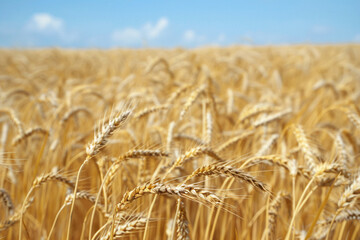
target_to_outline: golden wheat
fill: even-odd
[[[173,49],[111,50],[68,50],[56,49],[14,50],[0,49],[0,140],[0,238],[9,239],[218,239],[352,239],[360,239],[359,211],[360,207],[359,167],[360,85],[360,48],[358,44],[333,46],[315,46],[309,45],[265,47],[236,46],[224,48]]]

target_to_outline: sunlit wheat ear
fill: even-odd
[[[178,206],[178,210],[179,209],[176,217],[177,233],[177,240],[189,240],[189,230],[188,221],[186,215],[185,206],[184,202],[180,199],[179,198],[177,202]]]
[[[96,135],[95,133],[94,140],[86,147],[86,151],[87,155],[91,157],[96,155],[100,150],[102,148],[106,145],[107,142],[109,137],[114,133],[114,131],[121,127],[126,121],[132,112],[131,108],[130,110],[126,110],[122,113],[115,117],[111,119],[110,119],[108,123],[102,126],[102,127]]]
[[[175,122],[173,121],[169,124],[167,136],[166,148],[167,152],[171,152],[173,137],[173,133],[175,125]]]
[[[131,158],[150,157],[168,157],[169,155],[168,153],[163,151],[157,150],[130,150],[125,154],[121,156],[113,163],[109,169],[107,174],[104,179],[105,185],[108,189],[110,187],[113,180],[122,162],[127,160]]]
[[[0,231],[6,230],[7,229],[15,224],[20,221],[22,214],[29,208],[33,201],[32,197],[31,199],[29,199],[23,207],[24,208],[19,208],[16,210],[15,210],[13,214],[5,220],[0,222]]]
[[[316,82],[311,90],[316,91],[322,88],[326,88],[330,89],[333,93],[336,99],[339,95],[339,92],[336,87],[334,83],[332,82],[327,81],[323,80],[319,80],[321,81]]]
[[[33,181],[33,185],[31,185],[35,188],[38,187],[43,184],[47,182],[52,181],[60,182],[64,184],[69,186],[69,187],[73,188],[75,187],[75,183],[71,180],[58,173],[47,173],[49,174],[44,174],[38,177]]]
[[[146,108],[134,114],[134,118],[138,120],[152,113],[155,113],[163,110],[167,110],[169,107],[170,106],[165,104],[163,105],[155,106]]]
[[[186,84],[184,85],[179,88],[174,92],[171,94],[166,103],[166,105],[170,105],[174,103],[175,101],[182,93],[187,91],[191,86],[190,84]]]
[[[241,165],[243,167],[241,168],[250,167],[259,164],[264,164],[278,166],[288,169],[288,159],[282,156],[276,155],[265,155],[263,156],[256,156],[252,157],[247,160]]]
[[[347,113],[348,118],[353,125],[358,129],[360,129],[360,116],[356,113],[350,110],[348,110]]]
[[[265,125],[282,118],[283,117],[291,113],[293,111],[290,109],[286,109],[284,110],[276,113],[270,114],[260,118],[253,122],[253,125],[255,128],[261,126]]]
[[[77,114],[81,112],[83,112],[88,116],[92,117],[92,113],[88,108],[84,107],[76,107],[69,110],[69,111],[65,113],[65,114],[61,120],[61,124],[64,125],[65,125],[67,121],[68,122],[71,117],[76,115]]]
[[[336,133],[336,137],[335,141],[337,153],[338,159],[339,164],[345,168],[346,168],[351,164],[349,154],[346,148],[346,145],[342,136],[341,132]]]
[[[17,137],[13,139],[13,143],[11,143],[15,146],[19,144],[25,140],[26,139],[30,137],[34,134],[38,134],[47,135],[49,134],[49,131],[40,127],[36,127],[28,130],[22,135],[18,135]]]
[[[134,220],[126,222],[125,224],[118,224],[115,228],[112,234],[111,233],[111,228],[99,239],[104,240],[112,239],[110,238],[113,237],[113,239],[119,239],[133,233],[135,233],[140,230],[144,229],[147,221],[147,218],[139,218]]]
[[[211,192],[199,189],[189,185],[174,186],[160,183],[149,183],[137,187],[132,190],[125,193],[121,201],[117,204],[116,208],[116,212],[120,212],[126,208],[128,204],[139,198],[149,194],[163,195],[167,195],[175,197],[182,197],[186,198],[206,204],[211,205],[219,205],[222,201],[217,195]]]
[[[296,160],[294,159],[292,159],[287,162],[287,166],[289,170],[290,176],[295,177],[296,177],[296,176],[298,172],[298,165]]]
[[[352,205],[356,199],[360,197],[360,174],[352,183],[350,186],[348,186],[341,196],[338,202],[338,209],[341,209],[346,208]]]
[[[215,153],[212,149],[207,147],[200,146],[198,147],[193,148],[182,155],[175,161],[174,166],[179,166],[192,159],[198,156],[202,155],[206,155],[218,161],[225,161]]]
[[[211,148],[202,146],[200,146],[198,147],[193,148],[186,152],[175,160],[175,161],[170,163],[169,165],[164,167],[165,169],[168,168],[169,168],[164,177],[163,175],[163,179],[164,178],[177,167],[178,167],[182,165],[186,162],[194,159],[197,157],[204,155],[206,155],[218,161],[225,161],[215,153]]]
[[[314,172],[316,167],[316,163],[315,160],[316,158],[313,152],[308,139],[301,125],[296,125],[294,128],[294,133],[299,145],[300,146],[303,153],[304,153],[304,157],[308,167],[312,172]]]
[[[269,206],[268,215],[268,235],[269,239],[273,239],[276,235],[276,231],[277,219],[280,214],[279,215],[279,210],[281,206],[281,201],[284,196],[285,195],[281,192],[279,192],[276,196],[271,202]]]
[[[11,215],[13,214],[14,210],[14,206],[11,199],[10,194],[4,189],[0,188],[0,198],[7,209],[8,214]]]
[[[162,64],[164,65],[166,70],[169,71],[169,64],[167,60],[162,57],[159,57],[155,59],[146,67],[145,72],[147,74],[154,70],[157,65]]]
[[[228,148],[232,146],[241,140],[244,139],[249,136],[255,133],[251,129],[250,131],[246,131],[238,135],[231,138],[219,146],[216,150],[216,152],[221,152]]]
[[[244,108],[241,113],[238,120],[238,123],[244,121],[261,113],[272,111],[274,108],[275,107],[271,104],[267,103],[257,103],[259,104],[251,105],[250,104],[245,107]]]
[[[259,150],[255,155],[256,156],[261,156],[266,154],[274,143],[275,143],[279,136],[278,134],[272,134]]]
[[[192,178],[203,175],[223,175],[233,177],[244,181],[250,184],[256,188],[262,191],[270,193],[268,186],[249,174],[239,169],[227,166],[209,165],[198,168],[192,174],[188,176],[184,182],[186,182]]]
[[[212,137],[213,133],[213,119],[210,111],[209,110],[206,114],[206,134],[205,141],[208,146],[211,146]]]
[[[86,191],[78,191],[76,194],[76,198],[79,199],[83,199],[88,201],[94,204],[96,201],[96,196]],[[98,208],[104,215],[104,216],[108,215],[105,208],[103,204],[99,203],[97,203],[96,208]],[[66,196],[65,203],[67,205],[71,205],[71,204],[73,200],[74,196],[73,194],[69,194]]]
[[[23,204],[23,208],[22,213],[24,213],[24,206],[27,206],[29,202],[30,198],[30,194],[34,191],[34,189],[38,188],[42,185],[49,182],[59,182],[64,184],[70,187],[71,188],[75,188],[75,182],[67,178],[60,174],[55,172],[51,172],[51,173],[44,174],[42,175],[37,177],[33,182],[32,186],[24,200]]]
[[[184,117],[189,108],[191,107],[200,95],[200,94],[204,92],[207,86],[204,84],[194,90],[189,97],[186,102],[180,113],[179,118],[179,120],[182,120]]]
[[[22,123],[15,112],[11,109],[0,109],[0,113],[4,113],[7,114],[12,121],[15,125],[17,129],[19,135],[24,135],[24,128]]]
[[[350,210],[346,210],[342,211],[339,215],[337,215],[334,221],[334,223],[338,223],[340,222],[347,221],[360,220],[360,210],[356,209],[348,209]],[[327,225],[331,224],[333,217],[332,215],[330,218],[328,218],[325,220],[318,223],[320,225]]]
[[[167,222],[166,226],[166,230],[165,231],[167,239],[173,239],[174,237],[175,232],[174,231],[176,226],[175,225],[175,218],[170,218]]]
[[[342,211],[338,214],[331,216],[331,217],[317,223],[317,227],[318,227],[317,231],[313,234],[314,239],[325,239],[326,235],[333,230],[333,226],[336,224],[343,222],[354,221],[359,221],[360,219],[360,211],[357,209],[350,209],[348,210],[344,210]]]
[[[228,115],[232,114],[234,107],[234,94],[232,89],[230,88],[228,88],[227,91],[227,96],[228,98],[227,102],[227,106],[226,111]]]
[[[351,182],[349,179],[341,175],[337,176],[337,178],[335,174],[335,176],[321,176],[316,179],[316,184],[321,187],[327,186],[325,187],[330,187],[333,185],[334,187],[345,186],[349,185]]]
[[[9,101],[11,97],[12,97],[16,95],[22,95],[26,97],[30,97],[32,96],[31,92],[28,91],[24,89],[17,89],[13,90],[7,93],[4,97],[4,101]]]
[[[197,145],[206,145],[206,143],[200,138],[195,136],[179,133],[175,134],[174,134],[173,138],[176,140],[182,141],[183,140],[189,140],[193,142]]]
[[[314,172],[317,176],[322,177],[322,174],[327,173],[331,173],[340,174],[345,177],[348,178],[350,177],[350,173],[341,165],[337,163],[320,163],[322,164],[318,164],[314,170]]]

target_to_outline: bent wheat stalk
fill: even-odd
[[[254,177],[250,175],[239,169],[228,166],[207,165],[199,168],[186,178],[184,182],[185,183],[192,178],[203,175],[224,175],[240,179],[248,183],[249,183],[256,188],[264,192],[271,193],[267,185],[258,180]]]
[[[120,202],[116,206],[116,213],[124,210],[127,206],[129,204],[135,200],[148,194],[165,195],[175,196],[188,198],[192,200],[201,202],[205,204],[216,205],[221,203],[222,201],[218,196],[211,192],[199,189],[194,187],[190,185],[185,185],[175,186],[159,183],[148,183],[137,187],[130,191],[126,192]]]
[[[70,236],[71,224],[76,197],[75,198],[77,190],[80,174],[84,166],[105,146],[107,142],[109,137],[114,133],[114,131],[121,127],[126,121],[132,112],[132,110],[127,110],[113,118],[105,125],[101,129],[101,131],[94,136],[94,140],[86,147],[86,152],[87,156],[85,160],[79,168],[76,180],[71,207],[68,225],[67,238],[65,239],[69,240]]]

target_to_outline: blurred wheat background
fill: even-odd
[[[359,239],[360,195],[359,155],[360,141],[360,45],[315,46],[300,45],[285,47],[242,47],[159,50],[0,50],[0,193],[1,203],[0,236],[5,239],[286,239]]]

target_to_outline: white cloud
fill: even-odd
[[[45,32],[62,33],[64,29],[64,25],[62,19],[53,16],[47,13],[37,13],[32,16],[32,17],[29,23],[28,24],[28,29],[32,31],[41,32]]]
[[[31,16],[29,21],[25,25],[25,33],[28,39],[32,39],[33,42],[37,43],[42,42],[46,44],[67,44],[74,43],[78,38],[78,34],[68,31],[66,28],[63,20],[48,13],[36,13]]]
[[[217,39],[218,44],[219,43],[223,43],[226,39],[226,36],[224,34],[220,34]]]
[[[115,43],[127,45],[137,45],[141,44],[142,41],[149,40],[153,40],[159,38],[160,36],[163,32],[168,26],[169,25],[169,21],[166,17],[162,17],[154,24],[153,24],[149,22],[144,25],[140,28],[136,28],[128,27],[124,29],[119,30],[115,30],[112,34],[111,38]]]
[[[360,42],[360,34],[357,34],[354,38],[355,43],[356,42]]]
[[[183,35],[183,39],[187,42],[193,42],[195,40],[196,36],[195,32],[192,30],[189,30],[185,31]]]
[[[197,34],[194,30],[189,29],[184,32],[182,37],[185,44],[188,45],[194,46],[206,43],[207,38],[205,36]]]
[[[153,25],[150,23],[145,24],[145,25],[143,28],[146,35],[149,39],[153,39],[158,37],[161,33],[162,32],[166,29],[169,23],[168,19],[164,17],[162,18],[160,18],[155,25]]]
[[[189,46],[194,46],[206,44],[211,45],[220,45],[225,43],[226,37],[224,34],[220,34],[216,37],[212,39],[208,39],[203,35],[201,35],[197,33],[193,30],[192,29],[188,29],[183,33],[182,37],[184,44],[188,45]]]
[[[121,30],[117,30],[113,32],[112,36],[112,40],[123,44],[137,44],[141,43],[142,38],[142,34],[139,30],[132,28],[128,28]]]
[[[330,32],[330,30],[327,26],[319,25],[314,25],[311,30],[311,32],[315,34],[320,35],[326,34]]]

